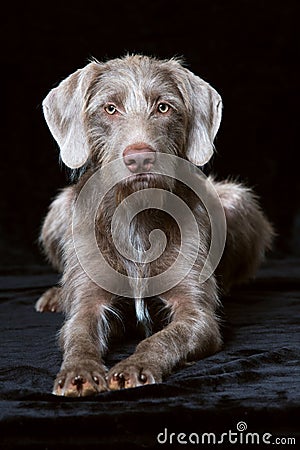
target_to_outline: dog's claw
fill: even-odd
[[[99,385],[99,378],[97,376],[93,376],[93,379],[96,384]]]
[[[158,374],[154,374],[154,370],[149,368],[142,367],[138,365],[135,365],[128,363],[128,366],[125,361],[119,364],[121,370],[117,371],[112,369],[112,370],[108,376],[108,385],[109,389],[114,390],[125,389],[134,387],[143,386],[147,384],[153,384],[161,381],[161,376]]]
[[[76,376],[73,380],[72,378],[72,383],[73,385],[79,387],[77,388],[81,388],[81,387],[85,382],[86,384],[86,380],[81,376],[80,375]]]
[[[104,374],[100,376],[100,372],[93,370],[90,371],[82,369],[78,370],[75,371],[67,370],[60,373],[54,385],[53,394],[60,396],[74,397],[78,397],[95,395],[100,392],[106,391],[108,390],[106,380]]]
[[[147,381],[147,376],[143,373],[141,373],[139,379],[144,385]]]

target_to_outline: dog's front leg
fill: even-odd
[[[144,340],[138,345],[134,354],[111,369],[108,375],[108,385],[110,389],[118,389],[134,387],[161,382],[163,378],[169,374],[177,367],[190,360],[196,360],[219,351],[222,344],[218,323],[215,314],[212,300],[207,299],[203,303],[200,298],[195,298],[195,292],[189,294],[187,290],[176,289],[170,292],[166,301],[171,308],[172,320],[164,329]]]
[[[98,294],[94,293],[93,297],[88,296],[81,298],[77,305],[72,308],[61,331],[60,339],[63,351],[63,362],[54,384],[53,393],[57,395],[75,397],[93,395],[107,390],[106,375],[106,369],[103,363],[102,358],[106,348],[106,343],[108,336],[109,328],[105,312],[106,310],[107,301]]]

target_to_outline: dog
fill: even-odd
[[[73,173],[73,183],[61,191],[51,205],[43,224],[40,239],[47,258],[62,275],[60,284],[46,291],[36,303],[36,311],[63,311],[66,319],[59,336],[64,360],[54,383],[53,394],[72,397],[93,395],[103,391],[137,387],[161,382],[173,371],[187,363],[218,352],[222,347],[218,310],[221,295],[233,286],[253,278],[267,250],[271,248],[274,229],[260,208],[256,195],[248,188],[238,183],[199,176],[196,172],[208,162],[213,154],[215,137],[219,128],[222,112],[222,100],[216,90],[185,67],[179,59],[162,60],[141,55],[128,55],[102,63],[94,60],[64,80],[48,94],[43,103],[44,115],[49,128],[60,149],[61,160]],[[217,195],[225,220],[226,244],[215,271],[211,264],[208,277],[199,280],[210,248],[213,224],[202,199],[179,175],[184,164],[193,167],[201,190],[206,192],[210,184]],[[125,326],[127,314],[134,307],[136,320],[142,327],[145,335],[131,356],[107,370],[104,361],[111,337]],[[156,258],[149,256],[149,250],[158,248],[163,249]],[[182,232],[187,242],[182,252],[181,243]],[[153,235],[153,230],[164,232],[165,240],[160,238],[162,234]],[[196,228],[193,224],[188,211],[195,217]],[[194,179],[192,168],[188,179]],[[181,209],[179,219],[173,216]],[[183,252],[183,259],[175,266]],[[130,248],[135,257],[128,255]],[[172,210],[172,200],[177,202]],[[184,260],[189,267],[186,271]]]

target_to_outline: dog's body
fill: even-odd
[[[210,218],[201,199],[192,189],[177,178],[179,157],[198,166],[205,164],[212,154],[213,140],[218,130],[221,117],[221,99],[214,89],[183,67],[176,60],[165,61],[139,56],[129,56],[104,63],[93,62],[69,77],[48,95],[44,103],[44,111],[50,130],[60,146],[62,160],[72,169],[84,167],[76,183],[62,191],[52,205],[43,225],[41,239],[48,258],[57,269],[63,272],[61,287],[55,287],[46,292],[37,303],[38,311],[55,310],[66,312],[66,321],[61,333],[64,361],[54,386],[54,394],[72,396],[93,394],[108,389],[117,389],[159,382],[177,366],[220,350],[222,344],[216,312],[219,302],[219,290],[227,291],[233,284],[243,282],[252,277],[271,242],[273,229],[260,210],[255,197],[250,190],[234,183],[198,179],[204,190],[211,184],[219,196],[227,221],[227,239],[223,256],[216,272],[200,283],[199,277],[210,248],[211,233]],[[107,372],[102,360],[113,332],[124,325],[126,312],[123,306],[128,301],[121,297],[133,297],[137,319],[144,327],[147,337],[138,345],[134,354]],[[182,276],[182,270],[175,271],[170,276],[179,281],[152,295],[148,293],[148,282],[172,266],[182,251],[181,242],[183,234],[186,240],[187,259],[194,257],[190,270]],[[94,216],[89,206],[90,197],[97,197],[97,188],[80,203],[81,194],[100,168],[112,167],[110,174],[101,173],[98,186],[107,184],[109,177],[118,180],[117,163],[127,176],[109,186]],[[124,293],[117,287],[110,290],[89,275],[100,271],[94,247],[98,249],[113,270],[130,281]],[[199,234],[197,252],[190,220],[182,215],[180,226],[168,212],[169,197],[165,193],[175,196],[186,204],[195,217]],[[152,231],[158,229],[164,232],[167,241],[162,253],[156,258],[145,262],[144,257],[152,246],[150,236]],[[113,229],[117,230],[118,237],[126,249],[129,240],[137,255],[136,261],[121,253],[114,240]],[[157,195],[158,207],[149,205],[146,194],[149,189]],[[85,270],[76,242],[78,235],[89,269]],[[91,247],[87,230],[94,223],[96,246]],[[170,166],[166,169],[159,158],[161,154],[167,155],[171,161]],[[123,204],[127,206],[117,220],[113,220],[117,207]],[[134,204],[128,202],[129,195],[143,192]],[[150,314],[159,297],[161,306]],[[175,176],[165,176],[164,170],[173,170]],[[161,329],[151,335],[162,317]],[[73,220],[75,211],[79,210],[80,221]],[[127,216],[131,217],[129,228],[124,227]]]

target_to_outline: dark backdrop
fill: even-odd
[[[275,250],[275,255],[300,254],[300,242],[296,232],[300,230],[298,135],[299,74],[298,67],[299,55],[297,47],[298,29],[298,1],[218,0],[179,1],[139,0],[141,1],[76,2],[66,7],[66,2],[55,4],[40,2],[40,6],[26,2],[15,3],[2,14],[1,91],[1,205],[0,245],[3,264],[39,263],[41,259],[36,242],[41,222],[51,198],[66,182],[66,171],[58,164],[58,151],[43,119],[41,107],[42,100],[53,86],[72,72],[86,64],[89,57],[93,56],[100,60],[122,55],[128,52],[139,52],[160,57],[183,56],[189,68],[213,85],[223,97],[224,105],[223,120],[216,142],[217,151],[213,161],[213,171],[223,177],[232,176],[253,186],[261,197],[263,206],[276,227],[278,234]]]

